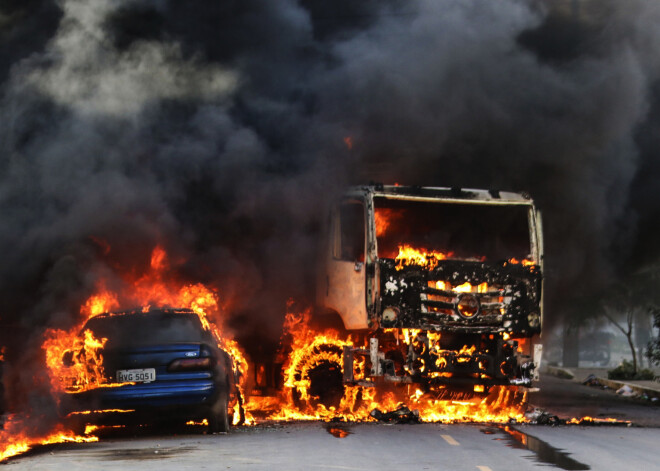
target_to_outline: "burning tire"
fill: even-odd
[[[64,423],[65,427],[71,430],[75,435],[80,436],[84,436],[88,425],[86,420],[82,417],[73,417],[71,418],[67,418]]]
[[[220,393],[218,398],[212,407],[208,418],[209,430],[210,433],[228,433],[230,428],[229,419],[229,414],[228,410],[229,408],[228,395],[226,391]]]
[[[326,409],[333,408],[338,410],[344,396],[344,391],[342,361],[342,348],[336,345],[328,344],[321,344],[313,347],[307,355],[300,357],[297,361],[293,361],[289,368],[291,379],[288,383],[291,388],[292,401],[300,411],[305,412],[319,409],[320,405]]]
[[[308,392],[313,405],[317,405],[321,404],[328,408],[333,407],[338,408],[344,394],[342,366],[336,362],[328,361],[323,361],[318,365],[309,371],[308,376],[310,383]]]

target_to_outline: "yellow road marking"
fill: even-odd
[[[454,446],[458,446],[460,445],[454,438],[449,435],[441,435],[442,438],[449,444]]]
[[[492,471],[492,469],[487,466],[478,466],[476,467],[480,470],[478,471]]]

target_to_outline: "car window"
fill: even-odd
[[[333,251],[333,255],[337,259],[354,262],[364,262],[365,244],[365,225],[364,208],[361,203],[351,201],[341,205],[334,222],[335,226],[334,230],[336,239]]]
[[[168,343],[193,342],[209,341],[210,333],[204,330],[197,314],[164,312],[148,313],[135,313],[106,315],[93,318],[88,321],[84,328],[92,330],[96,338],[108,338],[108,347],[117,346],[150,345]]]

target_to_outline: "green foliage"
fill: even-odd
[[[647,348],[646,355],[650,361],[656,365],[660,365],[660,338],[655,338],[648,342]],[[650,309],[654,316],[654,327],[660,328],[660,308],[655,306]]]
[[[649,369],[640,369],[635,374],[633,367],[633,363],[627,360],[623,360],[622,364],[613,369],[608,371],[608,379],[617,380],[653,380],[655,377],[655,373]]]
[[[656,338],[649,341],[647,347],[646,356],[652,363],[656,365],[660,365],[660,339]]]

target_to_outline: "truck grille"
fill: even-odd
[[[422,289],[420,295],[422,313],[446,322],[470,323],[487,324],[500,324],[505,313],[507,305],[511,302],[511,294],[502,287],[485,283],[474,285],[467,283],[453,286],[447,281],[428,281],[427,286]]]

